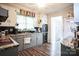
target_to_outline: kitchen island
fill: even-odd
[[[28,48],[39,46],[43,44],[43,33],[41,32],[33,32],[35,33],[28,32],[24,32],[26,33],[22,33],[12,34],[11,36],[14,40],[15,38],[15,42],[16,40],[19,44],[18,49],[18,51],[21,51]],[[30,38],[30,41],[27,43],[25,43],[25,41],[27,42],[29,40],[26,38]],[[24,40],[25,38],[26,40]]]
[[[10,37],[9,37],[11,41],[11,43],[7,42],[9,41],[3,42],[0,41],[0,43],[2,43],[0,46],[0,56],[16,56],[17,54],[16,55],[17,50],[17,46],[20,44],[18,43],[13,39]],[[6,40],[7,40],[7,39],[6,38]],[[5,44],[6,43],[8,44]],[[2,46],[2,44],[3,44],[3,45]]]

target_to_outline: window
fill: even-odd
[[[34,17],[26,17],[27,21],[26,19],[26,23],[27,25],[26,26],[27,30],[31,30],[32,29],[33,31],[34,27]]]
[[[17,21],[16,21],[18,25],[17,27],[19,30],[26,31],[28,30],[33,31],[34,29],[34,21],[35,17],[26,16],[18,15],[17,16]]]

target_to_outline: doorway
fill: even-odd
[[[52,44],[51,55],[56,56],[60,56],[61,54],[61,43],[60,45],[62,38],[63,40],[63,17],[62,16],[59,16],[55,17],[51,17],[51,42]]]

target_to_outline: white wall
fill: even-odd
[[[78,22],[79,22],[79,3],[74,3],[74,18],[75,20],[73,21]]]

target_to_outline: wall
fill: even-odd
[[[52,43],[51,42],[51,17],[60,16],[64,16],[62,17],[68,19],[68,14],[67,16],[68,12],[71,12],[73,15],[73,6],[69,6],[68,8],[63,9],[56,12],[54,12],[46,15],[49,17],[47,17],[48,19],[48,42]],[[63,20],[64,20],[64,19],[63,18]]]
[[[74,3],[74,14],[75,22],[79,22],[79,3]],[[78,23],[78,25],[79,25],[79,24]]]
[[[41,15],[39,12],[37,18],[38,22],[39,22],[41,19],[41,23],[39,23],[38,24],[38,27],[42,27],[43,24],[47,24],[48,23],[47,20],[47,15],[45,13],[41,13]]]

